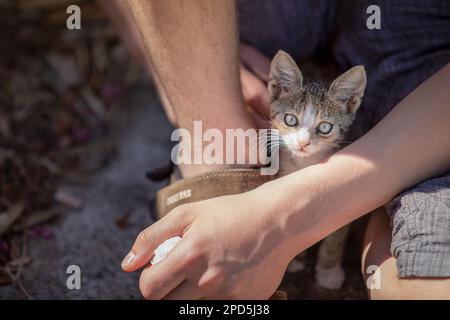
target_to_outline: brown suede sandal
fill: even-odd
[[[266,175],[261,175],[259,169],[230,169],[210,172],[190,178],[186,178],[175,181],[174,173],[172,174],[169,185],[159,190],[156,195],[153,210],[153,217],[159,219],[176,207],[183,204],[200,201],[226,195],[237,194],[249,191],[271,180],[272,176]],[[147,176],[154,176],[154,174],[148,174]]]
[[[151,200],[150,208],[153,219],[159,220],[176,207],[183,204],[209,199],[221,196],[243,193],[251,190],[273,179],[272,175],[261,175],[260,169],[229,169],[210,172],[189,178],[177,179],[177,174],[176,169],[171,163],[151,171],[147,173],[147,177],[153,181],[169,180],[169,184],[158,191],[155,198]],[[273,300],[287,300],[287,293],[278,289],[270,299]]]

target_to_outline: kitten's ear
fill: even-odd
[[[366,86],[367,81],[366,74],[364,66],[355,66],[343,74],[333,81],[328,92],[328,96],[333,100],[345,104],[350,112],[356,112],[360,105]]]
[[[303,77],[297,65],[290,55],[285,52],[280,50],[273,59],[271,63],[269,80],[268,84],[268,88],[271,100],[272,101],[276,100],[281,94],[286,93],[291,93],[300,90],[302,86],[303,81]]]

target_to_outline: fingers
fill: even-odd
[[[196,283],[189,280],[187,280],[182,283],[176,288],[163,298],[165,300],[198,300],[202,298],[202,294],[201,289]]]
[[[239,52],[241,61],[253,72],[257,75],[258,78],[267,83],[268,81],[270,70],[270,59],[268,58],[253,47],[250,46],[243,43],[240,44]]]
[[[145,299],[157,300],[161,299],[180,286],[185,281],[187,274],[190,269],[186,262],[185,255],[186,248],[183,244],[183,240],[181,240],[164,260],[152,266],[147,268],[142,272],[139,283],[141,292]]]
[[[202,299],[210,299],[210,297],[213,293],[218,294],[217,289],[223,286],[225,282],[225,275],[222,269],[218,268],[211,268],[201,264],[201,260],[187,259],[187,264],[191,263],[189,269],[190,270],[189,274],[186,273],[187,277],[186,280],[164,297],[163,300],[180,300],[187,299],[191,300],[193,299],[197,300]],[[220,295],[216,296],[220,298]]]
[[[241,63],[240,71],[241,81],[244,98],[246,102],[256,114],[255,119],[257,123],[260,127],[267,127],[267,119],[270,114],[270,100],[266,84],[268,81],[270,70],[270,60],[254,48],[241,42],[239,51]]]
[[[183,231],[188,225],[190,223],[189,214],[185,213],[181,213],[180,209],[177,208],[171,212],[166,216],[141,232],[138,236],[131,250],[124,259],[122,263],[122,268],[124,271],[131,272],[145,266],[153,255],[155,249],[162,243],[173,236],[182,235]]]
[[[269,96],[268,91],[264,83],[257,77],[241,65],[240,71],[241,81],[244,98],[248,105],[253,109],[258,112],[267,116],[270,114],[270,100]]]

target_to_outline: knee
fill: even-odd
[[[369,251],[365,257],[364,264],[363,276],[366,282],[369,298],[375,300],[403,300],[418,299],[422,300],[429,299],[450,300],[450,278],[413,277],[403,278],[398,277],[397,261],[394,257],[385,255],[381,257],[374,255]]]
[[[379,300],[402,299],[403,294],[401,281],[395,275],[395,260],[391,257],[388,258],[380,264],[366,264],[362,274],[365,281],[368,292],[368,297],[373,300]],[[369,261],[371,260],[369,256]]]
[[[399,278],[398,275],[397,260],[392,255],[390,251],[391,237],[391,232],[386,215],[381,212],[376,212],[371,217],[366,234],[362,259],[362,273],[367,286],[369,298],[386,300],[391,299],[450,299],[450,278],[426,277],[417,277]]]
[[[374,271],[371,272],[370,276],[366,275],[365,279],[368,292],[369,299],[374,300],[384,300],[401,299],[405,299],[407,292],[405,292],[401,280],[396,277],[393,273],[392,262],[389,259],[380,266],[368,266],[370,267],[374,267]]]
[[[373,300],[426,300],[430,299],[435,300],[450,300],[450,279],[448,278],[399,278],[397,276],[393,277],[388,273],[387,275],[383,276],[382,270],[380,273],[381,278],[378,287],[373,286],[368,289],[369,298]]]

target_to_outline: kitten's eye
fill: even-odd
[[[298,123],[298,118],[294,115],[290,114],[286,114],[284,117],[284,121],[287,126],[291,126],[292,127],[297,125]]]
[[[327,122],[322,122],[318,125],[317,129],[320,133],[325,134],[326,134],[330,133],[333,127],[333,125],[331,123]]]

